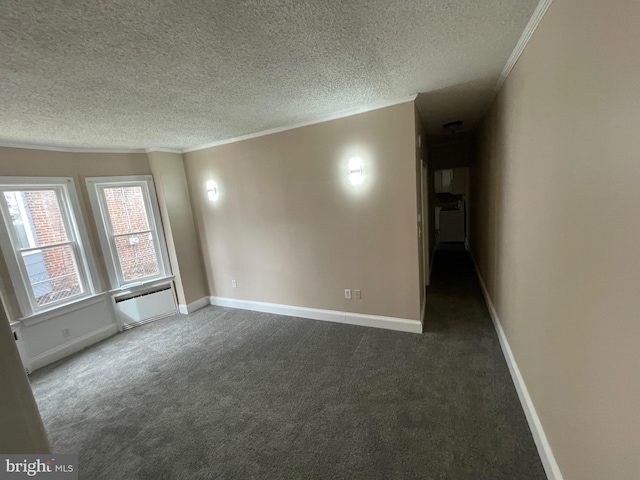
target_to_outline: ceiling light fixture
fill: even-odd
[[[443,125],[443,128],[447,130],[452,134],[455,134],[459,130],[463,123],[463,121],[457,120],[459,121],[455,121],[449,122]]]

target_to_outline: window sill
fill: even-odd
[[[110,290],[109,293],[114,297],[136,293],[159,286],[171,283],[174,279],[173,275],[164,277],[137,284],[130,285],[126,285],[120,288]]]
[[[100,293],[80,299],[68,304],[37,312],[29,316],[20,319],[15,323],[21,323],[23,326],[28,327],[41,323],[53,318],[82,309],[100,302],[104,300],[106,293]]]

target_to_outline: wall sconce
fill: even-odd
[[[353,157],[349,159],[349,179],[352,185],[358,185],[362,183],[364,179],[363,168],[362,160],[358,157]]]
[[[206,182],[206,186],[208,198],[211,201],[216,201],[219,195],[218,190],[216,183],[212,180],[210,180]]]

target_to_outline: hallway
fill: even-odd
[[[462,243],[439,244],[435,253],[431,278],[431,284],[428,288],[428,298],[425,331],[427,333],[443,330],[454,331],[461,334],[466,331],[475,331],[479,334],[487,334],[487,328],[494,334],[493,326],[482,293],[471,257]],[[496,337],[496,345],[499,347]]]
[[[437,336],[442,341],[433,343],[443,350],[437,353],[441,364],[437,367],[440,373],[449,377],[447,383],[449,390],[446,394],[453,417],[459,421],[451,424],[452,429],[451,435],[466,443],[469,451],[479,455],[494,455],[495,462],[511,469],[502,476],[491,478],[534,479],[547,479],[514,386],[482,294],[471,257],[462,244],[441,244],[435,254],[430,286],[428,290],[424,335]],[[462,468],[459,475],[452,478],[485,478]]]

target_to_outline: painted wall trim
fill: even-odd
[[[426,321],[425,316],[427,300],[427,295],[425,290],[425,292],[423,298],[421,309],[421,313],[420,320],[423,325],[424,325],[425,319]]]
[[[556,461],[532,400],[518,366],[506,336],[475,259],[471,256],[486,304],[491,317],[505,358],[531,431],[539,454],[548,479],[551,480],[563,480],[563,477]]]
[[[144,148],[120,148],[116,147],[112,148],[90,147],[78,147],[61,145],[39,144],[35,144],[7,141],[0,139],[0,147],[13,148],[28,149],[63,152],[74,153],[118,153],[122,154],[137,153],[146,153]]]
[[[303,318],[369,327],[393,330],[412,333],[422,333],[422,321],[390,317],[311,308],[246,300],[211,296],[210,301],[211,305],[228,307]]]
[[[48,310],[36,313],[28,317],[21,318],[21,319],[17,321],[26,327],[31,327],[39,323],[47,321],[53,318],[57,318],[75,311],[87,308],[95,304],[105,301],[106,293],[98,293],[98,294],[78,300],[72,303],[67,304]]]
[[[507,61],[499,77],[496,85],[494,88],[494,92],[498,92],[504,83],[509,74],[519,59],[530,39],[540,23],[542,19],[552,2],[552,0],[540,0],[521,36],[519,40]]]
[[[388,107],[414,101],[418,94],[413,94],[396,100],[383,102],[364,107],[347,110],[322,117],[312,120],[291,124],[284,126],[245,135],[218,141],[191,148],[184,149],[183,153],[190,152],[241,141],[277,133],[302,127],[326,122],[329,121],[356,115]]]
[[[210,305],[210,297],[203,297],[199,299],[192,302],[188,304],[179,304],[178,307],[179,313],[183,314],[187,314],[192,313],[206,306]]]
[[[157,147],[159,148],[146,148],[145,151],[147,153],[159,152],[172,153],[182,154],[184,152],[180,149],[170,148]]]
[[[36,356],[30,359],[30,372],[68,356],[115,334],[119,331],[116,324],[110,324],[77,338],[70,342],[61,345]]]

